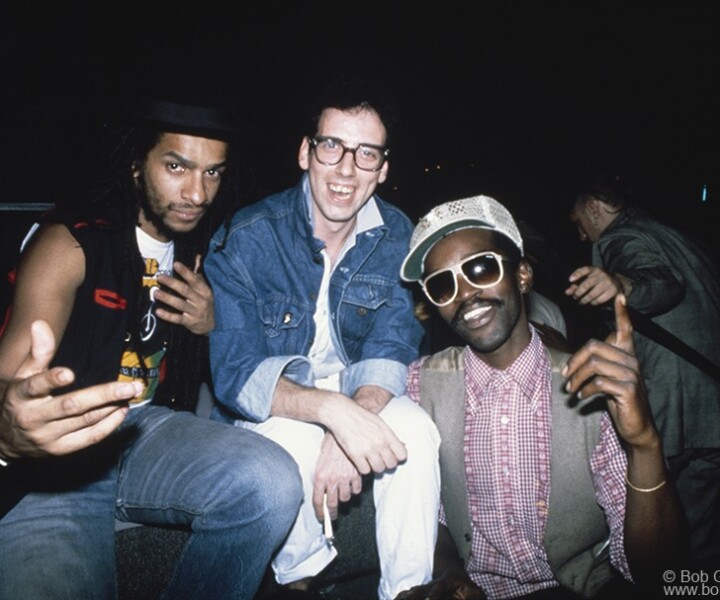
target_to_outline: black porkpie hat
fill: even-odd
[[[190,104],[184,104],[153,98],[140,97],[125,101],[115,111],[117,116],[123,121],[130,124],[141,126],[153,126],[170,131],[224,140],[235,139],[246,135],[250,132],[239,120],[235,111],[229,107],[213,107]]]

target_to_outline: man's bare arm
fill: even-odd
[[[83,282],[85,275],[85,260],[84,253],[66,227],[54,224],[41,227],[35,234],[22,255],[16,279],[11,316],[0,340],[0,380],[10,381],[30,352],[32,323],[38,320],[46,322],[52,331],[55,340],[61,340],[71,314],[77,289]]]
[[[21,456],[35,457],[50,454],[64,454],[95,443],[119,425],[127,412],[122,403],[137,394],[137,386],[114,383],[82,390],[59,396],[51,396],[52,392],[71,383],[74,377],[70,370],[61,368],[47,369],[56,351],[56,341],[62,338],[71,313],[77,289],[85,277],[85,257],[77,242],[63,225],[43,226],[36,234],[23,254],[17,277],[11,317],[0,341],[0,454],[6,458]]]

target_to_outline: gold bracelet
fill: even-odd
[[[667,482],[667,480],[663,480],[660,484],[650,488],[640,488],[635,486],[631,483],[629,479],[626,471],[625,477],[625,481],[628,486],[632,489],[638,492],[644,493],[648,493],[656,491],[664,486]]]

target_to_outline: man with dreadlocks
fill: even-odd
[[[233,161],[228,142],[237,131],[233,120],[219,110],[155,101],[146,103],[112,155],[121,172],[93,193],[88,210],[58,211],[35,233],[22,255],[10,319],[0,341],[0,468],[3,484],[0,495],[14,494],[8,511],[0,520],[0,598],[115,598],[113,519],[152,524],[184,524],[193,531],[166,591],[168,598],[253,598],[271,556],[293,523],[302,493],[296,465],[278,445],[250,431],[203,419],[175,408],[189,408],[198,388],[202,339],[214,326],[212,293],[199,269],[200,256],[230,197]]]

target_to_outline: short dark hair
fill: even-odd
[[[590,178],[580,185],[576,197],[577,200],[583,202],[592,197],[599,199],[609,206],[618,211],[625,209],[629,204],[631,197],[631,190],[624,177],[618,174],[601,173]]]
[[[396,123],[396,115],[394,107],[383,87],[377,82],[358,78],[347,75],[342,75],[328,84],[314,99],[309,109],[309,118],[306,128],[306,136],[311,137],[317,133],[317,128],[321,115],[325,109],[332,108],[343,111],[358,110],[369,110],[378,115],[386,130],[386,141],[384,145],[388,146]]]

